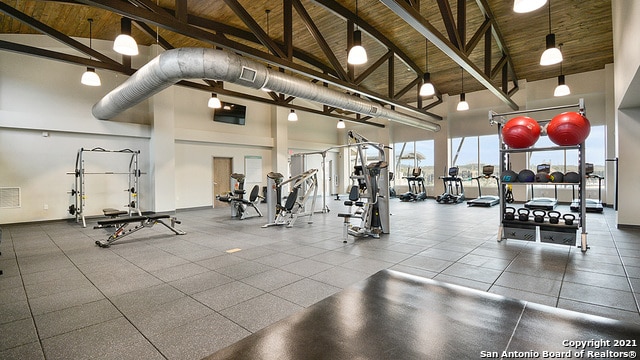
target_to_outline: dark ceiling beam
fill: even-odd
[[[225,4],[232,9],[232,11],[236,14],[258,39],[264,46],[268,48],[271,53],[281,58],[287,59],[286,53],[274,42],[273,42],[269,36],[238,1],[234,0],[224,0]]]
[[[333,52],[329,45],[326,41],[306,10],[300,2],[299,0],[293,0],[293,5],[296,11],[305,25],[307,29],[331,64],[341,80],[347,80],[348,76],[342,65]]]
[[[443,101],[442,99],[438,97],[432,103],[425,105],[427,106],[421,107],[425,110],[428,110],[442,103],[443,103]]]
[[[268,99],[226,89],[222,89],[211,87],[207,85],[190,81],[182,80],[175,85],[211,92],[214,92],[218,94],[250,100],[256,102],[279,106],[285,106],[288,108],[338,119],[369,125],[382,128],[386,127],[385,125],[352,118],[353,117],[343,116],[316,109],[298,105],[290,104],[282,101],[276,102]]]
[[[232,34],[233,36],[250,42],[259,43],[258,39],[254,34],[249,31],[237,28],[218,22],[189,14],[188,17],[188,21],[190,25],[210,30],[219,34]],[[297,58],[331,75],[337,76],[337,74],[331,67],[327,66],[318,59],[308,54],[293,48],[292,56]],[[287,49],[286,43],[279,44],[282,48]],[[287,52],[287,60],[289,56]]]
[[[491,78],[495,78],[498,74],[498,73],[502,71],[502,68],[506,66],[507,64],[507,58],[503,53],[503,56],[501,58],[496,64],[491,71],[490,76]]]
[[[34,56],[49,60],[53,60],[75,65],[87,67],[91,67],[132,75],[135,71],[115,62],[108,63],[100,61],[58,52],[48,50],[29,46],[0,40],[0,49],[20,54]]]
[[[498,87],[495,86],[487,75],[473,63],[465,53],[459,49],[436,29],[423,17],[414,9],[405,3],[404,0],[379,0],[416,30],[432,42],[437,47],[456,63],[471,75],[487,89],[507,105],[514,110],[518,110],[519,106],[512,100],[508,94]]]
[[[362,29],[385,47],[393,51],[396,56],[417,74],[422,74],[423,72],[417,64],[403,51],[376,29],[367,23],[365,22],[358,22],[358,27]],[[353,13],[334,0],[314,0],[314,1],[347,20],[355,23],[357,19]]]
[[[187,0],[175,0],[176,14],[175,16],[178,20],[186,23],[187,21],[188,10],[187,5]]]
[[[448,0],[436,0],[441,14],[442,19],[450,41],[453,45],[459,49],[462,48],[461,44],[463,44],[460,39],[459,34],[456,28],[456,23],[454,19],[452,11]]]
[[[485,35],[490,28],[491,27],[491,23],[489,19],[485,19],[483,23],[477,30],[469,41],[466,45],[464,51],[467,56],[473,51],[480,41]]]
[[[467,20],[466,13],[467,15],[466,6],[466,0],[458,0],[457,5],[457,31],[459,39],[459,48],[464,51],[466,43],[466,24]]]
[[[135,26],[142,32],[151,38],[156,40],[157,44],[161,46],[163,49],[168,50],[176,48],[162,37],[153,29],[145,23],[134,21],[133,24]]]
[[[387,61],[393,61],[393,52],[389,50],[387,53],[380,57],[377,61],[370,65],[367,69],[354,79],[354,83],[358,85],[360,84],[370,75],[378,68]],[[392,73],[391,69],[389,72]]]
[[[164,14],[154,13],[142,8],[117,0],[103,0],[99,1],[85,0],[78,0],[79,3],[110,11],[133,19],[153,25],[220,47],[231,49],[235,52],[255,59],[262,60],[305,76],[327,82],[338,87],[361,94],[365,96],[418,115],[429,116],[432,115],[407,103],[388,98],[384,95],[373,93],[363,88],[296,63],[291,60],[283,59],[240,43],[234,42],[224,37],[191,25],[179,22],[175,17]]]
[[[118,62],[70,37],[34,19],[1,1],[0,4],[0,12],[5,14],[50,37],[82,53],[114,66],[120,65]]]
[[[506,45],[506,43],[493,14],[487,0],[476,0],[477,5],[481,11],[491,22],[491,27],[492,33],[498,47],[502,53],[506,55],[509,68],[512,78],[513,83],[515,84],[517,89],[518,76],[515,72],[515,68],[509,51]]]

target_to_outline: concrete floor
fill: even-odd
[[[607,208],[603,214],[587,214],[589,252],[583,253],[576,247],[511,240],[496,242],[500,209],[437,204],[433,199],[418,203],[404,203],[391,198],[391,233],[378,239],[350,239],[346,245],[342,241],[341,201],[327,200],[332,212],[314,214],[312,225],[301,217],[292,228],[279,227],[261,228],[267,218],[231,219],[229,208],[182,210],[176,213],[186,234],[178,237],[161,226],[141,230],[116,242],[109,248],[100,248],[93,243],[108,236],[106,229],[92,229],[97,219],[90,220],[86,229],[72,221],[2,225],[0,292],[0,359],[200,359],[384,269],[391,269],[519,299],[640,324],[638,301],[640,294],[640,231],[615,229],[615,211]],[[569,212],[568,206],[558,206],[560,212]]]

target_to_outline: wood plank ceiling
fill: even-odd
[[[560,73],[560,65],[544,67],[538,64],[549,29],[549,13],[557,44],[561,43],[564,60],[562,70],[565,75],[601,69],[613,60],[611,2],[596,0],[553,0],[542,8],[526,15],[513,13],[511,0],[356,0],[341,1],[323,0],[292,0],[270,1],[242,0],[152,0],[56,1],[0,0],[0,34],[46,34],[67,45],[69,52],[53,52],[9,41],[0,41],[0,49],[129,74],[135,72],[128,57],[111,58],[87,47],[87,42],[72,39],[89,37],[88,17],[93,19],[92,38],[112,41],[119,33],[122,16],[133,19],[133,37],[142,45],[158,44],[166,49],[190,46],[225,48],[262,61],[298,76],[391,106],[419,114],[430,120],[442,118],[429,110],[441,102],[442,94],[456,95],[462,92],[464,76],[464,93],[488,89],[513,109],[519,107],[511,99],[521,80],[533,81],[557,77]],[[346,65],[347,50],[353,41],[352,32],[355,27],[363,31],[363,42],[369,57],[368,64],[356,66]],[[184,81],[180,84],[208,91],[247,97],[224,89],[224,83]],[[437,90],[435,98],[423,99],[417,93],[423,74],[427,69]],[[326,107],[321,113],[329,116],[346,118],[360,122],[369,122],[365,118]],[[271,94],[271,99],[251,99],[284,105],[293,100],[281,94]]]

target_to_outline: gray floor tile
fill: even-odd
[[[247,336],[251,333],[234,322],[233,322],[218,314],[212,314],[202,318],[183,325],[152,336],[153,342],[167,359],[183,360],[200,359]]]
[[[264,291],[238,281],[233,281],[205,291],[193,294],[192,297],[214,310],[218,311],[263,294]]]
[[[235,280],[227,276],[214,271],[209,271],[170,282],[169,284],[184,293],[189,295],[207,290],[223,284],[231,282]]]
[[[224,309],[220,311],[221,314],[231,320],[252,332],[259,330],[302,309],[302,307],[286,300],[267,293],[230,307]]]
[[[36,360],[45,359],[43,351],[41,346],[39,342],[32,342],[27,344],[19,346],[7,350],[1,351],[0,349],[0,358],[4,360],[23,360],[27,359],[32,360]]]
[[[241,281],[252,286],[265,291],[268,292],[290,284],[299,280],[303,277],[292,273],[278,269],[273,269],[241,279],[243,280]]]
[[[496,280],[495,285],[502,286],[514,289],[519,289],[524,291],[536,293],[544,295],[553,296],[557,297],[559,295],[561,287],[561,281],[552,279],[542,278],[531,275],[510,272],[506,271]]]
[[[275,290],[271,292],[273,294],[303,307],[307,307],[341,290],[340,288],[311,279],[305,278],[298,281]]]
[[[101,300],[57,311],[35,316],[34,318],[40,338],[43,339],[58,335],[95,324],[121,317],[122,315],[107,299]]]
[[[600,288],[588,285],[579,284],[568,282],[562,284],[562,290],[560,294],[560,298],[578,301],[588,302],[592,304],[605,306],[623,310],[634,311],[638,311],[634,296],[630,293],[632,292],[609,289],[605,291]]]
[[[332,265],[327,263],[318,261],[311,259],[305,259],[298,261],[282,266],[281,269],[304,277],[308,277],[326,270],[332,268]]]
[[[3,334],[0,338],[0,351],[2,351],[38,341],[36,330],[32,318],[27,318],[25,319],[17,320],[9,323],[1,324],[0,327],[0,333]]]

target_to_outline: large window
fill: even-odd
[[[393,148],[395,157],[395,186],[402,186],[406,185],[405,177],[412,174],[414,168],[420,168],[426,187],[434,184],[434,141],[431,140],[400,143],[395,143]]]

